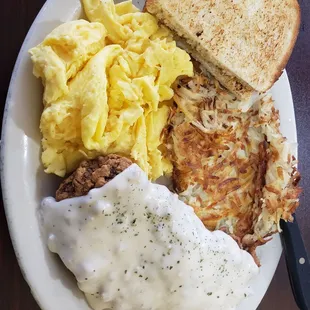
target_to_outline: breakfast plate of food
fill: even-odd
[[[295,0],[255,1],[224,1],[218,2],[162,0],[132,1],[94,0],[48,0],[32,25],[21,50],[12,77],[5,110],[1,147],[1,178],[6,214],[16,255],[24,275],[40,307],[45,310],[72,309],[160,310],[189,309],[201,310],[256,309],[268,288],[282,254],[280,220],[291,221],[298,205],[301,189],[298,184],[300,177],[297,167],[297,139],[293,103],[288,78],[284,69],[295,44],[300,22],[299,6]]]

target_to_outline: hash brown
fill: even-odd
[[[280,230],[279,223],[280,219],[292,221],[292,214],[298,206],[298,197],[301,191],[298,185],[300,177],[296,167],[296,161],[290,150],[290,145],[279,131],[279,113],[275,108],[271,96],[267,95],[260,98],[251,106],[244,102],[238,100],[219,85],[217,81],[210,77],[205,77],[197,74],[194,78],[184,78],[175,85],[175,93],[174,100],[177,106],[172,112],[170,119],[170,127],[167,140],[168,155],[174,164],[173,177],[174,188],[182,199],[194,208],[196,213],[209,230],[222,229],[236,238],[242,246],[252,252],[255,247],[266,242],[265,238]]]

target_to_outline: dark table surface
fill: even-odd
[[[302,183],[304,190],[301,200],[301,205],[297,212],[297,217],[308,252],[310,253],[310,210],[307,205],[310,201],[310,156],[310,105],[310,70],[310,0],[299,0],[302,12],[302,24],[300,34],[292,56],[287,67],[294,100],[299,144],[299,168],[303,176]],[[1,45],[0,52],[1,66],[0,75],[1,79],[0,88],[1,116],[2,115],[11,74],[19,49],[30,26],[45,1],[41,0],[10,0],[0,7],[0,35]],[[0,310],[40,310],[31,294],[30,290],[23,278],[16,260],[9,235],[3,207],[2,200],[0,202]],[[285,263],[282,257],[274,278],[267,293],[260,306],[260,310],[278,309],[285,310],[297,310],[291,291]]]

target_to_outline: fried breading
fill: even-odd
[[[280,219],[292,221],[292,214],[298,205],[298,197],[301,191],[298,186],[299,174],[296,168],[296,161],[290,150],[290,145],[281,134],[279,128],[279,113],[274,107],[274,103],[269,95],[259,98],[252,106],[247,102],[240,102],[219,85],[217,81],[209,77],[197,75],[193,78],[187,78],[179,81],[175,88],[174,100],[178,107],[172,112],[170,123],[170,131],[166,142],[170,158],[174,164],[173,177],[174,188],[183,200],[194,208],[196,213],[208,229],[224,229],[240,241],[243,247],[253,252],[256,246],[264,242],[264,238],[280,230],[279,223]]]
[[[67,178],[62,182],[58,189],[56,193],[56,200],[59,201],[64,199],[86,195],[91,189],[101,187],[111,180],[117,175],[123,171],[131,165],[132,161],[124,157],[118,156],[120,155],[111,154],[106,156],[100,156],[96,159],[88,160],[83,161],[75,171]]]

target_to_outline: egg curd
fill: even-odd
[[[141,12],[129,1],[114,5],[113,0],[83,0],[85,12],[90,22],[83,20],[68,22],[58,27],[48,35],[42,43],[30,50],[35,76],[41,77],[45,87],[44,96],[44,110],[41,117],[40,128],[43,135],[42,144],[42,161],[46,172],[62,176],[74,170],[82,159],[94,157],[100,154],[118,153],[132,158],[148,175],[150,179],[156,179],[163,174],[172,172],[172,164],[163,157],[160,149],[162,130],[166,125],[170,109],[169,104],[173,94],[171,86],[178,76],[184,75],[193,76],[193,67],[188,54],[177,47],[169,30],[159,25],[156,19],[148,13]]]

